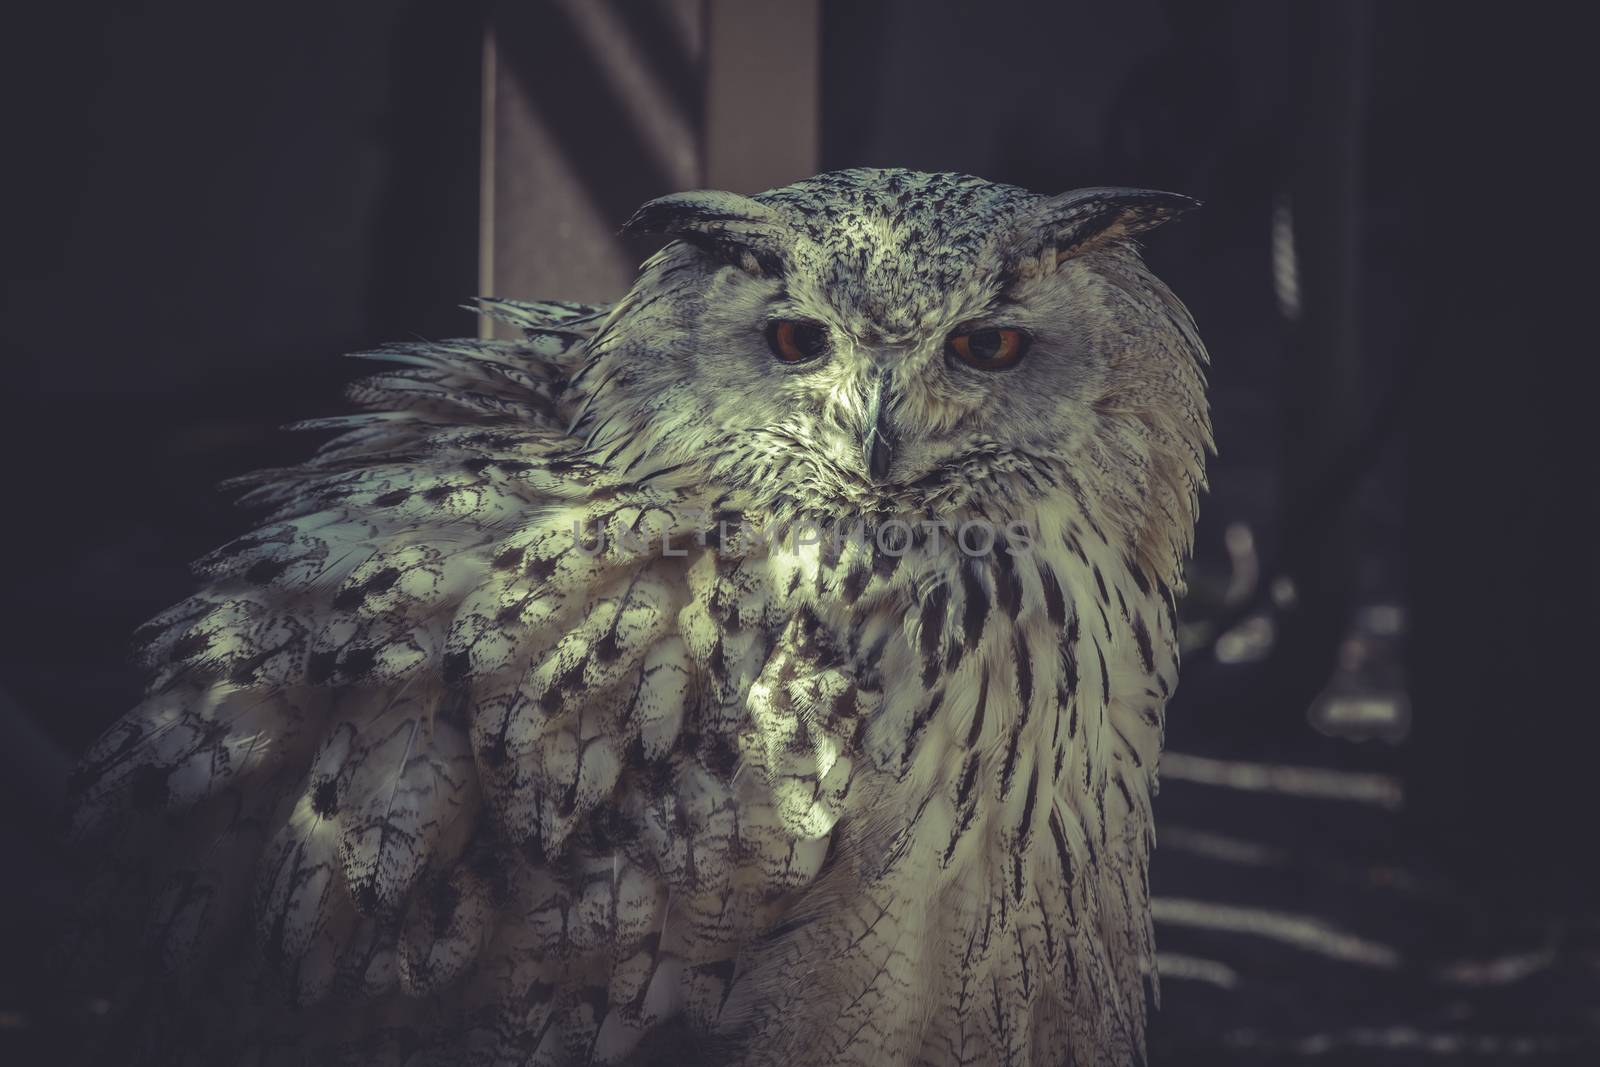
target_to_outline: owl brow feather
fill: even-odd
[[[787,247],[794,234],[786,220],[775,209],[746,196],[718,190],[700,190],[665,196],[644,204],[624,225],[620,233],[625,236],[647,235],[668,236],[681,240],[724,262],[761,277],[778,278],[786,273],[788,262]]]

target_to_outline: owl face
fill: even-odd
[[[1166,407],[1201,411],[1186,314],[1142,265],[1126,238],[1189,205],[1181,197],[1121,190],[1087,190],[1051,199],[967,176],[862,169],[825,175],[752,198],[723,193],[690,193],[647,204],[628,227],[681,238],[651,261],[600,339],[612,403],[653,450],[680,463],[722,456],[721,477],[820,509],[915,510],[982,475],[1044,473],[1047,467],[1128,468],[1113,474],[1128,484],[1148,483],[1150,455],[1131,454],[1117,439]]]

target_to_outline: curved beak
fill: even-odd
[[[893,436],[889,416],[892,405],[888,372],[880,372],[873,384],[868,403],[866,426],[862,443],[863,464],[872,481],[882,483],[887,479],[892,462],[893,450]]]

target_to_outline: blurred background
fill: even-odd
[[[4,457],[0,719],[0,1059],[57,1062],[105,1008],[52,989],[41,965],[78,871],[56,841],[62,784],[74,754],[139,695],[125,647],[132,628],[189,590],[186,562],[240,530],[242,519],[213,485],[226,475],[302,457],[310,444],[276,427],[340,409],[339,386],[361,370],[338,355],[398,339],[476,334],[472,295],[614,299],[650,248],[614,237],[635,206],[666,191],[707,186],[755,192],[822,170],[869,164],[968,172],[1050,193],[1095,183],[1167,188],[1200,197],[1207,207],[1147,240],[1149,260],[1192,309],[1211,350],[1216,456],[1185,613],[1185,677],[1170,711],[1154,879],[1164,995],[1152,1029],[1152,1062],[1600,1062],[1600,936],[1593,821],[1600,704],[1585,676],[1594,656],[1594,450],[1588,439],[1588,191],[1558,155],[1585,142],[1582,37],[1551,8],[1401,3],[1166,2],[570,0],[500,4],[381,0],[261,5],[85,2],[12,11],[5,36]]]

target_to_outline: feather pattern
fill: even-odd
[[[405,344],[363,354],[385,368],[349,390],[360,413],[304,424],[336,435],[304,463],[236,481],[259,526],[196,563],[204,589],[138,631],[150,693],[84,757],[73,827],[80,839],[161,842],[117,851],[113,880],[154,901],[144,937],[175,995],[205,974],[216,995],[150,1014],[141,1046],[152,1063],[250,1049],[255,1062],[550,1064],[674,1062],[689,1054],[726,1063],[1124,1063],[1139,1057],[1153,953],[1146,877],[1164,703],[1178,679],[1173,613],[1208,446],[1199,343],[1181,306],[1145,272],[1108,211],[1133,211],[1112,189],[1071,203],[1072,256],[1032,233],[1006,246],[1042,198],[957,176],[888,171],[829,175],[757,198],[688,197],[640,214],[712,241],[671,244],[616,306],[481,300],[480,310],[523,331],[521,340]],[[1108,362],[1061,401],[1067,424],[1013,438],[950,436],[979,416],[965,379],[895,377],[898,457],[922,473],[875,487],[841,445],[867,412],[863,380],[842,364],[825,396],[771,400],[755,389],[724,407],[746,357],[713,351],[750,300],[784,300],[858,338],[973,318],[1003,289],[1014,303],[1098,308]],[[993,536],[980,554],[953,539],[971,525]],[[768,392],[808,388],[792,375]]]

